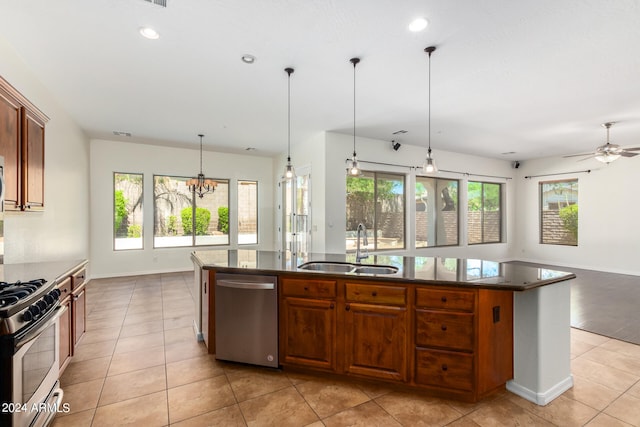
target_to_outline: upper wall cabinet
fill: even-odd
[[[0,156],[4,156],[5,200],[5,209],[15,211],[35,211],[44,209],[44,140],[45,136],[44,127],[49,118],[37,108],[0,76]]]

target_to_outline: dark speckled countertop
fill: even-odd
[[[293,273],[323,276],[359,278],[371,280],[420,284],[523,291],[575,278],[573,273],[515,264],[476,259],[467,259],[432,257],[416,257],[393,255],[372,255],[361,262],[362,266],[371,264],[393,266],[399,269],[397,273],[380,275],[351,273],[333,273],[304,270],[297,268],[302,264],[313,261],[347,262],[355,263],[355,254],[293,254],[286,252],[245,250],[211,250],[192,252],[192,259],[199,267],[219,271],[240,273],[271,274]]]

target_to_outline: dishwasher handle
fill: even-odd
[[[216,280],[216,286],[231,288],[241,289],[262,290],[271,290],[275,289],[275,284],[270,282],[252,282],[229,280]]]

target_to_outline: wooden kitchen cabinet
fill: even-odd
[[[73,347],[72,336],[73,332],[72,313],[71,279],[71,278],[69,277],[58,283],[57,287],[61,293],[60,297],[61,305],[67,309],[60,318],[59,351],[60,373],[62,373],[70,361],[73,354]]]
[[[67,276],[59,279],[57,287],[61,293],[59,298],[62,306],[66,306],[67,310],[60,318],[59,348],[60,362],[60,375],[61,375],[75,353],[76,347],[86,331],[86,272],[85,268],[79,268]]]
[[[416,384],[443,391],[471,400],[476,400],[500,387],[513,376],[512,350],[513,346],[513,329],[512,325],[513,297],[511,292],[486,290],[466,290],[431,287],[416,287],[414,318],[415,322],[415,331],[414,380]]]
[[[364,378],[383,380],[418,388],[435,395],[470,401],[476,401],[502,387],[513,375],[513,295],[511,291],[430,286],[376,280],[335,278],[319,279],[314,275],[288,275],[279,277],[280,295],[280,364],[285,367],[294,367]]]
[[[281,295],[280,320],[280,363],[285,364],[310,367],[332,371],[336,370],[336,281],[328,280],[315,280],[283,278],[280,283]]]
[[[398,381],[407,381],[407,365],[408,319],[406,305],[406,298],[407,288],[399,286],[387,286],[359,283],[345,283],[344,346],[345,372],[362,376]]]
[[[4,156],[5,164],[4,175],[6,188],[5,199],[5,210],[35,211],[44,209],[44,155],[45,125],[48,120],[46,116],[6,81],[0,77],[0,156]]]

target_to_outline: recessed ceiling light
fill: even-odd
[[[415,18],[409,25],[409,30],[413,32],[418,32],[424,30],[427,26],[429,21],[425,18]]]
[[[145,37],[145,38],[152,39],[154,40],[159,38],[160,36],[158,32],[152,28],[148,27],[141,27],[139,31],[141,35]]]
[[[248,54],[246,54],[242,56],[241,59],[244,63],[251,64],[252,64],[256,61],[256,57],[252,55]]]

